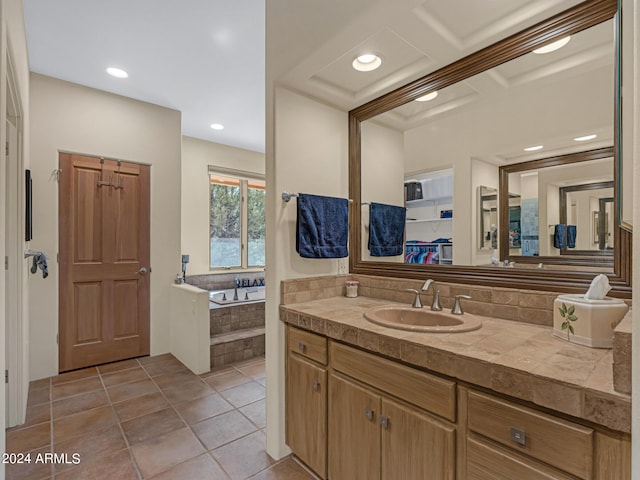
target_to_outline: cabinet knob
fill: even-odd
[[[369,421],[374,419],[375,412],[371,409],[367,407],[364,411],[365,415]]]
[[[305,353],[307,348],[305,344],[303,342],[299,342],[298,347],[300,352]]]
[[[521,445],[525,446],[526,444],[526,435],[524,430],[518,428],[512,427],[510,429],[510,436],[511,440]]]
[[[385,416],[381,416],[380,419],[380,424],[383,428],[388,429],[389,429],[389,417]]]
[[[316,392],[320,391],[320,387],[321,385],[319,381],[318,380],[314,380],[312,383],[312,389],[315,393]]]

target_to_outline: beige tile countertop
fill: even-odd
[[[631,433],[631,396],[613,391],[612,350],[591,348],[570,343],[553,336],[551,327],[485,317],[481,329],[471,332],[447,334],[409,332],[376,325],[365,319],[362,313],[371,308],[397,302],[366,297],[348,298],[339,296],[280,306],[281,319],[287,323],[392,358],[526,401],[621,432]]]

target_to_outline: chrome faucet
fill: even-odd
[[[415,297],[412,306],[414,308],[423,308],[420,295],[428,290],[429,288],[434,282],[432,279],[427,279],[424,283],[420,290],[412,289],[406,289],[404,290],[414,293]],[[443,310],[439,302],[439,291],[436,290],[434,293],[434,300],[431,307],[432,310],[436,311]]]
[[[422,292],[427,292],[430,287],[433,283],[434,287],[433,286],[434,293],[431,308],[432,311],[441,311],[442,307],[440,303],[439,294],[439,290],[435,286],[435,282],[431,279],[427,279],[424,283],[421,289]]]
[[[238,301],[239,300],[238,295],[238,288],[240,281],[238,278],[235,278],[234,283],[234,295],[233,299],[234,301]]]
[[[462,315],[465,313],[464,312],[461,305],[461,299],[469,299],[473,298],[467,295],[456,295],[455,297],[454,304],[451,310],[451,313],[455,315]]]

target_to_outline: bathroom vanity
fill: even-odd
[[[381,298],[331,296],[332,287],[300,292],[300,284],[287,288],[284,283],[280,318],[287,324],[286,440],[295,455],[323,479],[472,479],[476,480],[499,479],[630,479],[630,396],[613,391],[611,351],[577,346],[552,336],[551,327],[484,316],[482,329],[454,334],[415,333],[383,327],[367,321],[362,314],[371,308],[395,303]],[[301,298],[307,301],[286,303]]]

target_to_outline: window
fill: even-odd
[[[211,168],[209,173],[210,189],[210,268],[244,268],[265,266],[265,181],[257,175]]]

